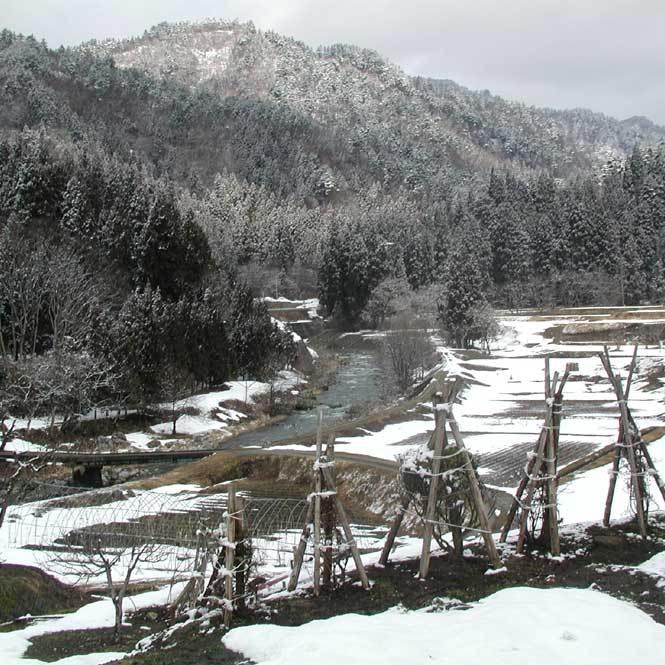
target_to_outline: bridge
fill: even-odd
[[[73,478],[76,483],[89,487],[102,487],[102,470],[104,466],[123,466],[157,464],[176,464],[194,461],[218,454],[223,454],[234,457],[276,456],[281,457],[315,457],[315,450],[297,450],[281,448],[276,446],[269,448],[235,448],[231,449],[217,448],[171,450],[161,450],[114,452],[39,451],[29,452],[0,451],[0,462],[44,462],[61,464],[73,467]],[[396,461],[382,459],[340,451],[336,455],[337,459],[394,472],[399,468]]]

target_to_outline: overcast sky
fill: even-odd
[[[642,114],[665,125],[665,0],[378,0],[131,0],[0,0],[0,26],[46,39],[50,46],[71,45],[93,38],[132,36],[161,21],[194,20],[209,17],[252,19],[257,26],[293,36],[313,46],[339,41],[378,50],[409,73],[451,79],[474,89],[487,89],[503,96],[532,104],[559,108],[586,107],[621,118]]]

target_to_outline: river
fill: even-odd
[[[358,348],[344,348],[337,353],[338,364],[334,382],[318,395],[316,406],[310,409],[291,413],[285,420],[263,429],[241,434],[224,443],[224,448],[233,448],[251,445],[269,445],[274,442],[314,432],[317,428],[318,410],[322,410],[325,423],[338,422],[347,418],[351,407],[361,407],[377,401],[380,397],[383,372],[380,365],[378,352],[372,345],[365,344]]]

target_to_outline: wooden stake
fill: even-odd
[[[556,477],[557,465],[558,430],[554,430],[558,425],[555,414],[555,409],[558,405],[556,397],[556,389],[558,378],[558,372],[554,373],[551,389],[549,385],[550,368],[549,363],[549,358],[546,358],[546,397],[548,406],[550,426],[547,431],[546,458],[547,491],[546,496],[547,505],[544,515],[545,523],[543,527],[547,526],[547,534],[551,553],[555,556],[560,556],[560,545],[558,525],[557,496],[557,481]]]
[[[400,528],[406,512],[411,502],[411,495],[406,495],[402,500],[388,534],[379,560],[380,565],[385,566],[388,562],[395,540]]]
[[[532,505],[533,497],[538,482],[538,475],[542,467],[544,459],[544,455],[547,439],[547,427],[548,423],[546,419],[546,426],[541,430],[536,451],[536,455],[532,472],[527,481],[525,493],[525,497],[522,502],[522,510],[520,515],[519,534],[516,549],[517,553],[522,552],[526,539],[528,520]]]
[[[611,518],[611,513],[614,495],[619,473],[621,457],[622,435],[621,433],[619,439],[615,445],[612,466],[612,470],[605,505],[603,520],[604,526],[609,527]]]
[[[321,470],[329,491],[334,492],[334,498],[338,517],[346,538],[347,542],[351,549],[352,555],[356,566],[356,570],[360,578],[363,588],[367,591],[370,587],[369,582],[357,545],[354,540],[350,524],[343,505],[337,493],[335,480],[329,467],[323,467]]]
[[[288,584],[287,589],[291,591],[295,590],[299,579],[305,552],[307,544],[311,531],[310,525],[312,520],[314,507],[311,500],[308,504],[307,512],[304,525],[301,533],[301,537],[294,556],[291,573]]]
[[[224,610],[224,625],[228,628],[230,628],[233,610],[233,576],[232,572],[234,567],[235,533],[235,523],[234,514],[237,508],[236,504],[235,487],[234,483],[230,483],[228,490],[227,505],[227,515],[226,524],[227,528],[225,550],[225,596],[226,604]]]
[[[324,547],[322,555],[323,562],[322,579],[322,584],[324,588],[332,589],[333,579],[333,547],[335,527],[335,515],[334,502],[332,497],[326,497],[322,499],[322,519],[324,538]],[[335,437],[331,434],[325,453],[325,459],[327,463],[334,464],[334,447]],[[334,466],[332,474],[335,479]]]
[[[632,476],[631,481],[631,485],[635,498],[637,511],[637,515],[640,532],[643,538],[647,538],[647,528],[642,486],[639,475],[641,471],[638,465],[632,434],[630,430],[629,418],[625,399],[622,387],[621,378],[617,376],[616,381],[618,390],[619,406],[622,418],[621,419],[624,434],[625,448]]]
[[[472,465],[471,460],[456,422],[452,413],[452,404],[450,402],[448,412],[443,412],[444,416],[448,423],[458,448],[462,451],[465,459],[465,466],[471,488],[472,496],[480,524],[481,531],[485,544],[491,565],[496,568],[501,567],[502,563],[497,551],[494,541],[485,505],[480,488],[480,484],[476,471]]]
[[[599,355],[615,393],[620,411],[620,434],[617,445],[621,447],[619,454],[624,453],[629,464],[631,476],[631,489],[635,498],[638,523],[642,537],[647,537],[646,513],[644,503],[644,481],[639,477],[643,470],[638,463],[638,457],[636,453],[635,440],[631,428],[631,421],[626,400],[629,388],[628,383],[625,393],[620,376],[613,371],[608,347],[604,345],[604,351]],[[605,515],[610,515],[614,491],[612,487],[612,492],[608,494],[605,510]],[[629,373],[629,380],[632,384],[632,379],[636,362],[637,352],[637,346],[634,351]],[[617,481],[612,477],[610,484]]]
[[[322,410],[319,408],[318,417],[318,425],[316,443],[316,460],[314,472],[315,476],[314,515],[314,526],[313,533],[314,555],[313,588],[315,596],[319,596],[320,590],[321,560],[321,550],[320,546],[321,536],[321,506],[322,478],[319,466],[321,462],[322,452]]]
[[[235,575],[235,586],[236,608],[241,612],[245,607],[245,597],[249,557],[251,553],[247,549],[247,545],[244,539],[244,499],[240,496],[235,496],[235,509],[232,516],[234,523],[234,541],[236,544],[234,555],[235,564],[237,569]]]
[[[500,542],[505,542],[512,526],[513,521],[521,504],[521,499],[529,481],[529,477],[533,475],[537,457],[537,452],[541,442],[542,430],[537,442],[526,464],[525,474],[520,482],[508,513],[505,524],[500,537]]]
[[[660,491],[663,498],[665,501],[665,485],[653,462],[652,458],[648,450],[646,443],[640,438],[639,446],[651,471],[651,475]]]
[[[420,579],[426,578],[429,570],[431,542],[433,534],[433,529],[436,516],[436,510],[441,463],[441,458],[445,445],[445,433],[443,413],[438,407],[442,400],[442,393],[436,393],[433,401],[435,421],[433,458],[432,462],[429,493],[426,511],[419,571]]]
[[[626,382],[625,393],[625,400],[628,400],[629,395],[632,384],[637,358],[638,347],[637,343],[634,347],[633,353],[629,369],[628,377]]]

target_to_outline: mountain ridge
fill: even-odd
[[[222,96],[252,97],[288,106],[329,127],[338,125],[361,147],[367,134],[391,133],[412,152],[414,146],[437,143],[446,145],[443,153],[431,150],[433,157],[446,160],[452,170],[460,168],[469,175],[479,168],[485,172],[507,160],[514,168],[546,169],[563,178],[581,170],[597,168],[611,159],[627,157],[635,144],[653,145],[665,139],[665,129],[642,116],[620,120],[584,109],[558,110],[538,107],[471,90],[450,80],[410,77],[375,51],[338,43],[314,49],[297,40],[269,31],[259,31],[249,22],[211,20],[198,23],[158,24],[139,37],[83,44],[81,48],[112,57],[120,68],[136,67],[156,77],[168,77],[188,86],[208,89]]]

